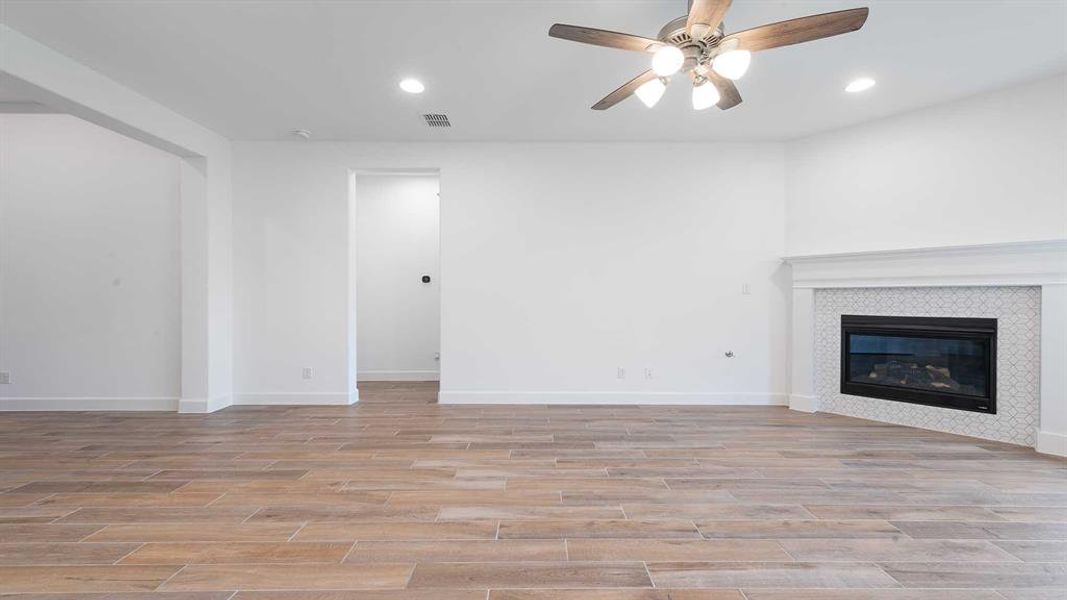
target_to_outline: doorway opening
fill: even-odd
[[[424,392],[435,400],[440,374],[441,299],[440,294],[440,179],[438,171],[359,171],[354,176],[355,290],[357,381],[363,398],[366,391]]]

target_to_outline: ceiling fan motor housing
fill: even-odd
[[[711,51],[720,43],[724,36],[723,23],[702,38],[696,40],[687,32],[687,16],[682,16],[669,22],[662,27],[657,38],[666,44],[675,46],[682,50],[686,58],[683,68],[687,70],[692,70],[711,56]]]

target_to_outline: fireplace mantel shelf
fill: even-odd
[[[1015,285],[1067,285],[1067,238],[1037,241],[963,246],[955,246],[790,256],[781,259],[792,267],[793,288],[892,287],[996,286]]]
[[[813,413],[820,409],[814,388],[814,294],[816,289],[984,286],[1036,286],[1041,288],[1041,317],[1040,424],[1036,445],[1039,452],[1067,456],[1067,371],[1062,368],[1067,362],[1067,238],[1024,242],[791,256],[781,259],[791,267],[793,295],[792,302],[791,384],[790,408]]]

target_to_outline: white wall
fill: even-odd
[[[0,81],[5,89],[16,95],[68,113],[181,157],[181,257],[181,397],[180,412],[209,412],[230,405],[233,391],[233,295],[231,153],[229,140],[126,87],[0,23]]]
[[[437,175],[398,175],[360,174],[356,178],[357,305],[358,379],[362,381],[428,381],[440,378],[436,356],[440,349],[439,182]],[[423,273],[431,277],[431,283],[421,283]]]
[[[1067,238],[1067,75],[1059,76],[788,143],[787,178],[788,201],[787,250],[794,255]]]
[[[176,409],[180,392],[179,199],[179,158],[66,114],[20,115],[0,114],[0,370],[12,372],[12,385],[0,385],[0,409]]]
[[[357,353],[349,348],[347,186],[349,169],[441,169],[442,401],[783,403],[786,390],[786,283],[778,258],[784,253],[784,169],[782,147],[774,144],[376,144],[246,142],[234,144],[236,383],[239,394],[300,402],[342,398],[351,392],[348,370]],[[304,365],[315,368],[314,380],[301,380]],[[618,367],[626,368],[627,379],[616,379]],[[751,285],[751,295],[740,293],[744,283]],[[652,379],[643,379],[644,368],[652,368]]]

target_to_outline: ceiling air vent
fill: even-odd
[[[422,116],[428,126],[432,128],[443,128],[451,127],[451,124],[447,115],[443,114],[423,114]]]

